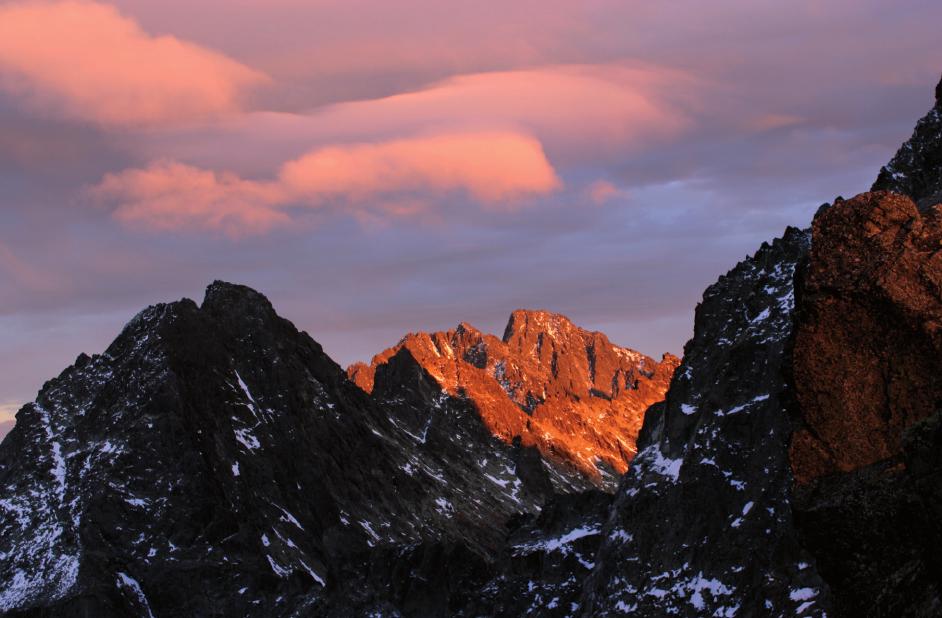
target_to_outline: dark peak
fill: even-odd
[[[160,332],[167,326],[174,323],[181,316],[194,316],[199,310],[195,302],[188,298],[184,298],[178,301],[153,305],[147,307],[136,314],[124,327],[119,335],[109,346],[105,353],[107,357],[115,358],[127,352],[141,348],[141,343],[150,339],[152,335]]]
[[[915,201],[920,210],[924,211],[936,204],[942,202],[942,80],[936,87],[934,105],[925,116],[918,121],[911,136],[899,149],[893,157],[880,171],[870,191],[885,190],[907,195]]]
[[[268,323],[277,320],[278,316],[269,300],[262,294],[247,286],[216,280],[207,287],[203,303],[201,309],[214,318],[226,321],[249,322],[259,322]]]
[[[763,242],[759,249],[752,255],[748,256],[720,278],[721,281],[727,277],[737,277],[745,273],[752,273],[758,267],[774,267],[784,255],[792,255],[796,250],[801,251],[809,249],[811,240],[810,229],[802,229],[792,226],[787,226],[782,235],[769,242]],[[834,203],[841,203],[843,198],[837,197]]]
[[[809,229],[804,229],[792,226],[787,226],[781,238],[777,238],[773,240],[772,246],[781,248],[789,246],[793,244],[798,244],[806,248],[810,248],[810,240]],[[833,203],[837,204],[844,201],[842,197],[838,196]]]
[[[404,396],[408,399],[418,398],[419,401],[427,401],[434,398],[441,392],[441,388],[437,382],[428,372],[423,365],[415,356],[411,350],[404,346],[397,351],[388,361],[377,366],[374,377],[373,394],[380,398],[398,396]]]
[[[273,312],[272,305],[264,295],[247,286],[216,280],[207,287],[203,303],[203,308],[221,308],[228,305],[241,306],[259,305]]]

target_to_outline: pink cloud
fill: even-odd
[[[243,90],[266,80],[263,75],[219,53],[170,36],[152,36],[142,30],[135,21],[120,14],[112,6],[81,0],[58,2],[17,2],[0,6],[0,86],[23,98],[26,102],[57,114],[103,124],[136,125],[192,120],[236,110]]]
[[[113,214],[115,219],[130,226],[161,231],[218,231],[233,237],[266,232],[289,221],[288,216],[274,207],[284,200],[280,188],[273,184],[245,180],[231,173],[206,170],[171,161],[157,161],[145,169],[131,169],[105,176],[91,192],[99,199],[117,204]]]
[[[292,221],[284,207],[295,205],[317,208],[338,203],[364,220],[375,220],[376,209],[391,217],[414,216],[428,209],[428,197],[461,191],[489,208],[512,207],[523,198],[549,193],[562,185],[537,139],[508,131],[423,136],[369,144],[361,143],[321,147],[283,165],[274,181],[246,180],[235,174],[208,170],[169,160],[160,160],[143,169],[130,169],[107,175],[90,191],[95,198],[116,205],[112,216],[125,224],[160,231],[208,230],[221,232],[233,237],[263,233]]]
[[[557,166],[605,163],[675,140],[694,126],[691,109],[699,105],[700,80],[680,71],[643,65],[610,64],[597,66],[570,65],[464,75],[451,78],[414,92],[374,99],[333,104],[303,113],[254,112],[228,117],[207,125],[148,134],[137,144],[146,152],[192,162],[203,167],[237,169],[252,175],[271,169],[271,162],[293,159],[313,146],[341,143],[389,141],[421,134],[452,134],[501,131],[534,136]]]
[[[378,99],[338,104],[313,113],[311,119],[314,124],[358,132],[416,131],[431,127],[507,127],[535,135],[543,143],[572,154],[597,152],[601,149],[634,150],[661,139],[676,135],[690,125],[679,92],[688,98],[693,96],[696,80],[679,71],[637,64],[610,64],[593,66],[572,65],[460,75],[417,91]]]
[[[360,201],[373,195],[399,192],[428,191],[439,193],[462,189],[482,203],[499,203],[530,195],[549,192],[560,187],[560,182],[537,140],[527,136],[508,132],[488,132],[443,135],[387,141],[376,144],[360,144],[320,148],[284,165],[280,177],[285,187],[295,194],[316,199],[325,196],[343,196],[354,201]]]
[[[187,34],[192,40],[213,41],[217,47],[237,47],[242,55],[277,78],[283,95],[298,105],[380,96],[412,89],[448,75],[551,63],[585,57],[585,47],[611,48],[610,41],[601,42],[588,18],[592,14],[609,13],[616,2],[573,2],[569,0],[484,0],[466,3],[435,0],[399,0],[392,2],[349,0],[201,0],[197,2],[182,0],[115,0],[118,5],[147,24]]]
[[[591,202],[597,205],[601,205],[607,202],[611,199],[624,193],[611,182],[604,180],[597,180],[589,185],[586,190],[586,193]]]

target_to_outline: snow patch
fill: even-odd
[[[792,601],[806,601],[816,597],[818,595],[818,591],[812,588],[800,588],[790,592],[789,597]]]
[[[662,453],[658,444],[654,444],[643,451],[639,458],[646,457],[646,462],[649,470],[667,478],[674,482],[678,480],[680,471],[683,463],[683,458],[672,459],[665,457]]]
[[[441,497],[435,499],[436,509],[440,513],[444,515],[449,515],[454,512],[454,508],[451,502],[446,499]]]
[[[234,432],[236,440],[248,450],[254,450],[259,449],[261,445],[259,441],[252,433],[250,429],[236,429]]]
[[[150,605],[137,580],[122,572],[117,572],[117,585],[119,589],[126,590],[133,594],[145,611],[148,618],[154,618]]]
[[[576,528],[561,536],[531,543],[514,546],[522,552],[519,553],[528,553],[538,550],[549,552],[559,551],[566,554],[570,551],[569,545],[574,541],[586,537],[596,535],[600,533],[600,527],[585,526]]]

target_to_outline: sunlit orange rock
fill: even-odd
[[[937,205],[920,212],[910,198],[883,191],[863,194],[849,201],[838,201],[814,219],[811,255],[800,300],[794,352],[794,382],[803,425],[794,432],[789,456],[796,479],[801,483],[830,473],[851,471],[898,454],[904,430],[938,410],[942,400],[942,206]]]
[[[491,433],[510,443],[518,436],[524,446],[535,446],[547,458],[568,463],[592,477],[598,477],[600,465],[622,474],[636,453],[635,442],[647,407],[663,399],[679,358],[666,353],[659,362],[638,352],[612,344],[604,334],[580,329],[564,316],[543,311],[517,310],[511,316],[502,339],[481,332],[466,323],[446,332],[408,334],[396,345],[375,356],[370,365],[358,363],[348,367],[348,376],[367,392],[373,391],[375,371],[404,347],[449,394],[470,398]]]

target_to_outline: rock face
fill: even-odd
[[[790,456],[796,479],[801,485],[795,497],[796,520],[805,545],[814,553],[835,597],[835,608],[839,615],[929,616],[942,614],[942,511],[940,507],[942,434],[939,429],[942,389],[942,205],[930,206],[920,213],[910,197],[877,191],[835,204],[815,218],[810,260],[803,283],[793,363],[801,426],[793,434]]]
[[[813,229],[814,240],[804,286],[794,353],[795,386],[804,426],[794,434],[791,450],[792,466],[799,483],[837,472],[847,472],[900,454],[903,431],[938,410],[942,401],[942,206],[930,208],[922,215],[908,197],[878,191],[835,203],[815,219]]]
[[[400,343],[375,356],[370,365],[356,364],[347,369],[350,378],[368,392],[374,391],[374,375],[398,354],[408,353],[452,396],[468,398],[488,430],[509,444],[517,440],[525,447],[535,447],[545,459],[590,477],[597,486],[612,490],[636,453],[635,442],[646,408],[662,399],[679,359],[666,353],[660,362],[629,349],[613,345],[604,334],[579,329],[563,316],[542,311],[517,310],[511,315],[502,339],[482,333],[465,322],[449,332],[408,334]]]

